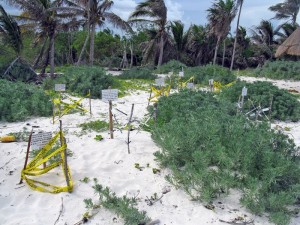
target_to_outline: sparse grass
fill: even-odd
[[[77,126],[81,127],[84,132],[89,131],[102,132],[107,130],[109,126],[109,124],[107,122],[99,120],[95,120],[97,121],[86,122],[88,123],[83,123]]]

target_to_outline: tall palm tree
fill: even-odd
[[[281,28],[277,34],[278,35],[278,39],[277,40],[279,44],[282,44],[293,32],[297,29],[298,25],[295,25],[287,23],[285,24],[283,24]]]
[[[56,33],[60,26],[64,21],[66,17],[71,16],[66,12],[57,13],[59,9],[62,5],[63,1],[61,0],[53,0],[55,1],[49,0],[7,0],[10,4],[20,8],[24,12],[17,18],[24,22],[22,26],[26,26],[32,28],[34,28],[37,34],[37,39],[41,38],[48,39],[50,43],[48,49],[46,53],[47,54],[46,58],[50,57],[49,58],[50,62],[50,72],[52,76],[54,73],[54,56],[55,50],[54,45],[54,41]],[[46,61],[45,67],[48,63]]]
[[[158,66],[162,65],[163,60],[165,43],[168,35],[166,30],[167,22],[167,8],[165,4],[164,0],[146,0],[146,1],[139,3],[136,7],[134,12],[130,15],[129,20],[129,21],[133,22],[142,23],[150,23],[154,25],[157,30],[155,38],[157,40],[159,40],[159,53]],[[152,42],[154,43],[152,44],[156,43],[158,42]]]
[[[276,14],[274,18],[281,20],[282,19],[287,19],[291,20],[293,25],[296,25],[296,21],[298,13],[299,13],[300,5],[300,0],[286,0],[282,3],[280,3],[270,7],[269,9],[274,12],[276,12]]]
[[[95,38],[96,28],[97,26],[101,28],[106,24],[106,21],[110,23],[116,27],[120,28],[129,32],[133,31],[132,30],[128,23],[122,19],[114,13],[110,11],[114,3],[113,1],[109,0],[67,0],[68,5],[72,7],[73,10],[76,10],[77,14],[82,16],[85,20],[89,31],[88,33],[90,41],[90,45],[89,60],[90,64],[93,65],[94,59]],[[89,38],[87,37],[86,41]]]
[[[217,37],[217,42],[214,55],[213,64],[217,63],[216,62],[217,54],[218,50],[221,40],[227,36],[230,30],[230,25],[236,14],[237,8],[235,4],[234,0],[219,0],[214,3],[213,3],[212,7],[207,10],[208,12],[208,16],[207,16],[209,23],[210,28],[212,33]]]
[[[234,62],[235,54],[236,50],[237,40],[239,28],[240,18],[243,4],[244,0],[237,0],[237,5],[239,5],[239,10],[237,22],[236,31],[234,43],[233,49],[231,62],[230,69],[232,72]]]

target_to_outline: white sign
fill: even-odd
[[[165,81],[164,78],[157,78],[159,79],[155,79],[156,85],[159,86],[164,86],[165,85]]]
[[[65,91],[66,89],[66,85],[64,84],[55,84],[55,91]]]
[[[36,133],[32,134],[31,141],[31,148],[35,150],[40,149],[46,145],[51,139],[52,137],[52,133],[50,132],[38,132],[40,133]]]
[[[179,73],[179,77],[184,77],[184,71],[180,71]]]
[[[245,87],[243,87],[242,92],[242,96],[245,96],[243,97],[247,96],[247,88]]]
[[[102,90],[102,100],[105,101],[110,101],[117,100],[118,98],[118,89],[105,89],[107,90]]]
[[[187,88],[190,89],[194,89],[194,83],[187,83]]]
[[[171,76],[173,75],[173,71],[171,72],[169,72],[168,75]]]
[[[214,79],[213,81],[213,79],[209,79],[209,85],[212,86],[213,86]]]

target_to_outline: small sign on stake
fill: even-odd
[[[245,87],[243,87],[242,91],[242,95],[243,97],[247,96],[247,88]]]
[[[179,77],[184,77],[184,71],[180,71],[179,73]]]
[[[190,89],[194,89],[194,83],[187,83],[187,88]]]
[[[51,139],[52,137],[52,133],[50,132],[41,132],[37,133],[33,133],[31,138],[31,142],[30,144],[32,148],[32,149],[37,150],[41,148],[47,144]]]
[[[66,91],[66,85],[64,84],[55,84],[55,91],[62,92]]]
[[[118,89],[105,89],[107,90],[102,90],[102,100],[105,101],[113,101],[118,99]]]
[[[213,81],[213,79],[209,79],[209,86],[213,86],[214,79]]]
[[[155,79],[155,81],[157,86],[165,86],[165,79],[163,78],[157,78],[159,79]]]

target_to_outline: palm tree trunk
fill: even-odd
[[[224,66],[225,59],[226,49],[226,38],[223,43],[223,51],[222,62],[222,66]]]
[[[79,56],[76,64],[77,66],[81,64],[82,59],[84,52],[86,49],[87,44],[90,37],[90,33],[88,29],[87,34],[87,35],[84,43]]]
[[[158,63],[158,67],[162,65],[163,58],[164,48],[164,40],[163,33],[161,33],[160,42],[159,48],[160,48],[159,58]]]
[[[90,44],[90,59],[89,61],[90,65],[93,65],[94,59],[94,48],[95,32],[95,27],[96,27],[94,23],[91,25],[91,29]]]
[[[234,62],[236,49],[237,41],[239,27],[240,19],[241,12],[243,4],[243,1],[245,0],[241,0],[240,5],[240,6],[237,22],[236,32],[235,39],[233,49],[232,57],[231,62],[230,71],[234,70],[233,69],[233,66]]]
[[[130,66],[131,69],[133,65],[133,58],[134,60],[133,53],[133,45],[131,41],[129,45],[131,57]]]
[[[34,69],[36,69],[40,61],[40,60],[42,57],[44,53],[48,38],[46,37],[43,44],[39,54],[36,58],[32,67]]]
[[[54,38],[55,34],[53,33],[50,38],[50,73],[51,77],[54,77],[54,55],[55,51],[54,42]]]
[[[221,38],[222,37],[218,36],[217,42],[214,55],[213,64],[214,66],[216,62],[217,54],[218,50]]]

